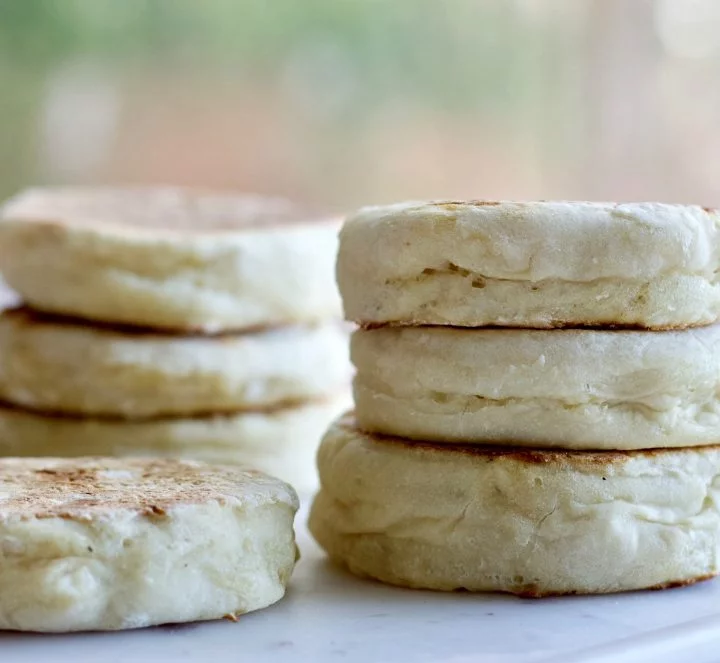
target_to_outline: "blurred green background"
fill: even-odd
[[[720,3],[715,0],[74,0],[0,0],[0,197],[32,183],[172,183],[226,187],[280,194],[338,209],[408,198],[532,198],[652,199],[720,205]]]

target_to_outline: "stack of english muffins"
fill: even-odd
[[[688,584],[717,575],[720,549],[720,318],[720,213],[696,206],[648,204],[472,202],[414,203],[364,209],[347,221],[341,233],[337,275],[347,318],[360,324],[352,339],[351,356],[357,370],[354,386],[355,412],[338,420],[325,436],[318,455],[321,487],[310,516],[310,529],[331,557],[355,573],[398,585],[445,590],[505,591],[530,596],[571,593],[600,593]]]
[[[23,301],[23,306],[3,311],[0,322],[0,456],[146,455],[190,458],[223,463],[247,462],[308,491],[315,485],[314,453],[323,428],[344,407],[350,372],[339,300],[332,277],[338,225],[335,220],[314,216],[281,199],[166,188],[49,188],[28,190],[7,202],[0,211],[0,272]]]

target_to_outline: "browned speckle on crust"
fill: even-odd
[[[156,505],[150,505],[146,509],[144,514],[149,515],[164,516],[168,514],[165,509]]]
[[[410,453],[436,453],[459,454],[475,457],[483,457],[490,462],[500,459],[509,459],[528,464],[558,464],[571,465],[575,467],[605,465],[621,463],[635,457],[650,457],[682,453],[696,453],[702,450],[720,450],[720,444],[674,448],[655,448],[631,450],[582,450],[519,446],[508,440],[500,441],[496,444],[449,443],[407,439],[375,432],[362,430],[357,424],[353,415],[349,414],[341,418],[336,425],[352,433],[363,436],[370,444],[386,444],[405,448]]]
[[[0,458],[0,520],[12,517],[24,519],[62,518],[76,520],[88,520],[120,510],[132,511],[142,516],[156,518],[166,516],[169,510],[180,505],[223,504],[241,496],[243,488],[250,484],[258,486],[277,484],[276,480],[256,471],[240,467],[226,468],[197,462],[168,459],[120,459],[87,457],[67,459],[45,458]]]

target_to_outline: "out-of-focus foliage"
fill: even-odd
[[[659,0],[437,0],[0,0],[0,197],[31,182],[164,181],[274,191],[335,206],[419,196],[606,197],[707,198],[720,171],[709,159],[720,142],[720,129],[710,131],[720,105],[720,53],[684,47],[700,42],[698,30],[711,35],[715,15],[708,0]],[[693,23],[692,7],[701,7],[704,19]]]

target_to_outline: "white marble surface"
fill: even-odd
[[[522,661],[633,662],[691,661],[700,663],[720,661],[720,581],[675,590],[589,598],[575,597],[540,600],[488,595],[446,594],[405,590],[360,580],[328,565],[305,531],[300,514],[299,541],[303,554],[287,598],[269,609],[242,617],[238,623],[218,622],[153,628],[128,632],[99,634],[41,635],[7,633],[0,635],[0,663],[53,661],[63,663],[169,662],[238,663],[306,661],[310,663],[408,663],[434,661],[448,663],[513,663]]]

